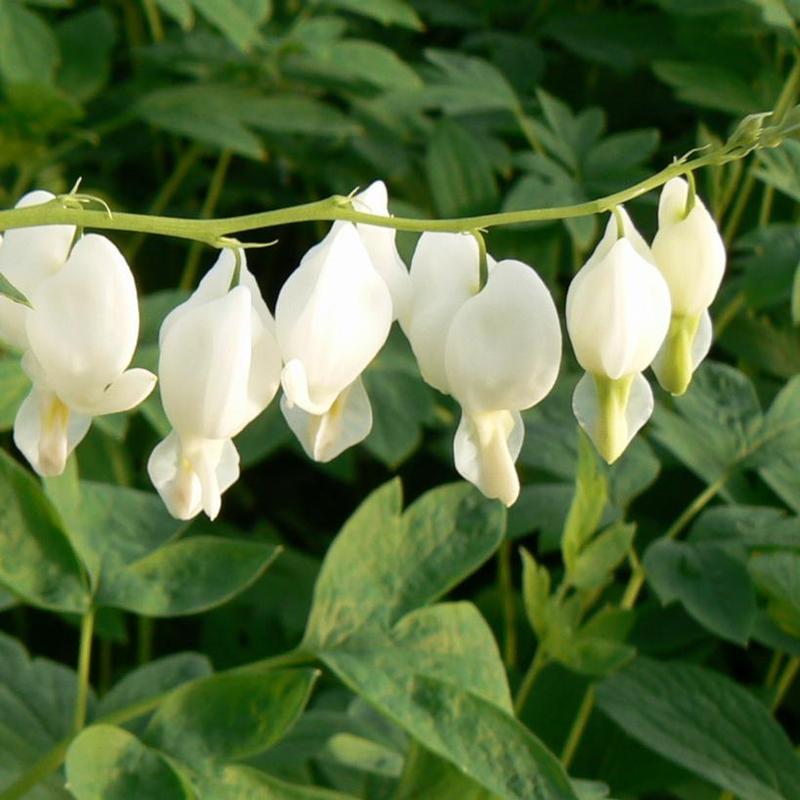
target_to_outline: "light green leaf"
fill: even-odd
[[[588,544],[575,559],[573,568],[568,571],[568,580],[576,587],[583,590],[592,590],[600,588],[610,579],[613,572],[630,551],[636,528],[633,524],[618,523],[611,526]]]
[[[386,26],[396,25],[415,30],[422,30],[424,26],[413,7],[403,0],[321,0],[320,4],[333,8],[351,12],[377,21]]]
[[[155,0],[156,4],[165,14],[173,19],[185,30],[191,29],[194,23],[194,12],[190,0]]]
[[[249,757],[269,748],[279,740],[297,719],[307,703],[318,672],[314,670],[276,670],[260,667],[246,668],[202,679],[172,693],[153,716],[143,738],[146,743],[159,749],[201,771],[210,770],[214,764]]]
[[[426,795],[437,800],[491,800],[491,795],[481,786],[465,775],[452,764],[431,752],[414,741],[409,750],[406,766],[395,796],[392,800],[415,800]]]
[[[579,435],[578,462],[574,496],[566,520],[562,540],[562,553],[568,573],[572,574],[576,567],[579,555],[599,526],[606,505],[608,488],[606,474],[600,469],[598,456],[588,436],[581,431]]]
[[[134,736],[123,729],[107,725],[97,725],[85,729],[72,743],[67,753],[66,763],[67,783],[70,790],[77,800],[130,800],[134,798],[157,798],[161,800],[190,800],[194,795],[172,768],[166,759],[144,745]]]
[[[598,704],[627,734],[663,756],[744,800],[798,800],[800,796],[800,760],[787,736],[765,707],[752,694],[721,674],[696,666],[672,661],[667,664],[639,657],[631,666],[602,682],[597,691]]]
[[[169,544],[130,564],[116,574],[113,584],[105,585],[101,583],[99,602],[148,616],[177,616],[198,613],[222,604],[246,589],[264,572],[281,551],[279,547],[253,542],[203,536],[196,536]]]
[[[347,638],[365,626],[388,628],[407,612],[435,600],[484,562],[498,546],[504,532],[505,512],[499,503],[488,501],[471,487],[462,483],[437,488],[425,494],[401,515],[402,495],[400,482],[395,480],[374,491],[347,521],[328,552],[315,588],[312,608],[305,636],[305,645],[310,648],[326,648]]]
[[[678,599],[692,617],[714,634],[743,645],[748,641],[754,623],[756,611],[755,594],[746,569],[742,563],[727,553],[725,549],[711,543],[701,544],[676,542],[661,539],[648,548],[643,563],[648,580],[664,605]]]
[[[49,84],[52,80],[55,68],[59,59],[58,43],[50,28],[39,15],[29,10],[23,5],[13,0],[0,0],[0,74],[8,83]]]
[[[36,480],[6,453],[0,454],[0,580],[27,602],[45,608],[82,614],[88,607],[89,595],[77,557],[62,529],[56,513]]]
[[[300,95],[279,94],[253,97],[238,110],[241,119],[250,126],[267,133],[298,134],[330,137],[356,135],[360,129],[350,118],[332,106],[317,99]]]
[[[523,598],[526,614],[531,626],[541,640],[546,634],[548,615],[548,605],[550,597],[551,581],[550,575],[545,567],[537,564],[533,556],[525,548],[520,548],[523,566]]]

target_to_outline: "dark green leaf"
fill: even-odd
[[[0,0],[0,74],[9,83],[47,84],[51,82],[55,68],[59,58],[58,44],[50,28],[40,16],[30,11],[21,4],[12,0]]]
[[[765,707],[748,692],[723,675],[692,665],[675,662],[664,664],[640,657],[631,666],[602,682],[597,691],[598,706],[631,736],[662,755],[745,800],[797,800],[800,796],[800,760],[787,736]]]
[[[643,561],[648,580],[664,604],[679,600],[690,615],[714,634],[743,645],[747,643],[754,623],[756,608],[754,591],[746,569],[742,563],[733,557],[723,548],[712,543],[683,543],[661,539],[649,547]]]

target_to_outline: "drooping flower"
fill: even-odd
[[[222,495],[239,477],[239,455],[231,439],[269,405],[279,387],[281,365],[274,333],[274,323],[255,280],[247,268],[244,251],[224,250],[189,299],[166,316],[160,331],[159,375],[162,404],[174,430],[155,448],[148,462],[149,475],[171,514],[180,519],[191,519],[202,510],[213,520],[219,513]]]
[[[379,275],[355,226],[349,223],[336,223],[324,240],[309,250],[282,288],[276,306],[277,339],[284,365],[281,380],[284,392],[281,408],[288,423],[308,455],[318,461],[328,461],[367,436],[372,426],[371,408],[360,375],[384,344],[393,320],[392,299],[384,279]]]
[[[49,225],[45,226],[12,229],[7,231],[0,244],[0,273],[30,300],[33,292],[42,281],[59,270],[65,264],[75,233],[75,227],[68,225]],[[23,351],[27,344],[25,325],[27,310],[25,306],[6,297],[0,297],[0,340]],[[54,199],[54,195],[45,191],[37,190],[24,195],[15,206],[21,208],[42,204]]]
[[[420,237],[411,265],[411,297],[407,313],[401,321],[425,380],[439,390],[452,395],[462,407],[462,417],[454,439],[454,458],[457,471],[485,494],[510,506],[518,497],[520,485],[514,464],[522,446],[524,427],[519,411],[535,406],[551,389],[557,376],[561,355],[561,335],[557,312],[549,291],[533,269],[517,260],[490,261],[487,284],[480,290],[478,245],[470,234],[426,233]]]
[[[393,302],[393,315],[395,319],[402,317],[409,301],[410,283],[408,271],[397,250],[395,242],[396,232],[393,228],[357,223],[356,229],[368,253],[373,265],[388,287]],[[363,191],[353,197],[352,206],[357,211],[378,216],[389,217],[387,188],[382,181],[375,181]]]
[[[127,410],[139,404],[154,388],[156,377],[145,369],[127,369],[133,356],[138,336],[139,316],[136,289],[131,271],[119,250],[104,236],[90,234],[79,239],[61,268],[40,280],[29,296],[32,306],[24,315],[26,349],[21,363],[34,385],[20,407],[14,424],[14,442],[40,475],[56,475],[63,471],[68,456],[88,431],[93,417]]]
[[[621,455],[635,434],[653,413],[653,392],[642,373],[652,362],[667,333],[670,316],[670,297],[666,282],[654,264],[649,249],[624,210],[620,207],[610,219],[603,238],[592,255],[570,284],[566,305],[567,328],[577,360],[586,372],[576,387],[573,397],[573,411],[606,462],[612,463]]]
[[[690,197],[688,184],[683,178],[674,178],[663,186],[659,204],[659,228],[652,245],[653,256],[668,285],[672,303],[672,315],[668,333],[662,348],[653,364],[653,369],[662,387],[675,395],[685,393],[693,373],[708,353],[712,338],[712,326],[708,309],[715,297],[723,277],[726,261],[725,245],[713,219],[699,197],[694,197],[691,208],[686,208]]]

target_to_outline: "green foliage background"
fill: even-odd
[[[578,432],[569,404],[578,371],[568,352],[556,390],[525,418],[521,498],[508,514],[455,480],[450,451],[458,408],[421,382],[408,347],[396,331],[364,377],[376,414],[371,437],[327,466],[307,461],[273,405],[238,438],[244,476],[225,496],[222,520],[181,525],[169,518],[146,480],[145,458],[169,428],[155,396],[135,414],[98,419],[65,476],[40,483],[16,459],[8,431],[28,386],[14,353],[0,355],[0,427],[6,448],[0,459],[0,797],[330,800],[521,800],[678,799],[799,800],[800,695],[792,683],[800,664],[800,249],[800,142],[698,174],[698,189],[724,230],[730,267],[714,307],[715,349],[682,399],[657,392],[655,417],[613,469],[600,464]],[[581,202],[625,188],[692,149],[724,140],[741,116],[798,103],[798,0],[505,0],[74,0],[0,0],[0,207],[34,187],[64,193],[82,176],[82,191],[103,198],[113,209],[195,217],[228,216],[305,202],[384,179],[397,215],[448,217]],[[143,292],[138,364],[155,367],[159,323],[216,257],[210,249],[162,238],[114,232]],[[535,264],[562,308],[566,284],[593,246],[604,220],[591,217],[492,230],[486,239],[492,254]],[[271,305],[284,279],[326,226],[312,223],[253,233],[247,240],[278,242],[248,258]],[[97,609],[87,730],[72,742],[77,620]],[[653,235],[657,197],[651,193],[628,206],[643,233]],[[398,234],[401,252],[409,258],[415,236]]]

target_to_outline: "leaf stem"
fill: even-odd
[[[663,538],[667,540],[675,539],[694,518],[718,493],[723,487],[728,477],[727,470],[716,480],[702,491],[684,510],[667,531]],[[626,588],[620,606],[624,609],[632,609],[644,584],[645,578],[644,571],[641,564],[637,561]]]
[[[563,749],[561,756],[561,760],[565,768],[568,769],[577,751],[579,744],[584,733],[594,707],[595,693],[594,686],[592,683],[587,689],[583,698]]]
[[[777,683],[774,699],[772,705],[773,714],[779,708],[783,701],[800,669],[800,657],[796,656],[788,661]]]
[[[514,701],[514,711],[516,715],[520,714],[524,707],[540,671],[545,667],[548,661],[543,648],[539,643],[534,657],[519,686]]]
[[[511,670],[517,663],[516,607],[511,565],[512,557],[511,542],[506,538],[501,545],[498,554],[498,579],[502,602],[504,639],[503,658],[506,668]]]
[[[82,616],[77,673],[78,681],[74,717],[74,730],[76,734],[81,731],[84,726],[86,718],[89,687],[89,681],[91,662],[91,655],[95,615],[95,609],[92,608]]]

